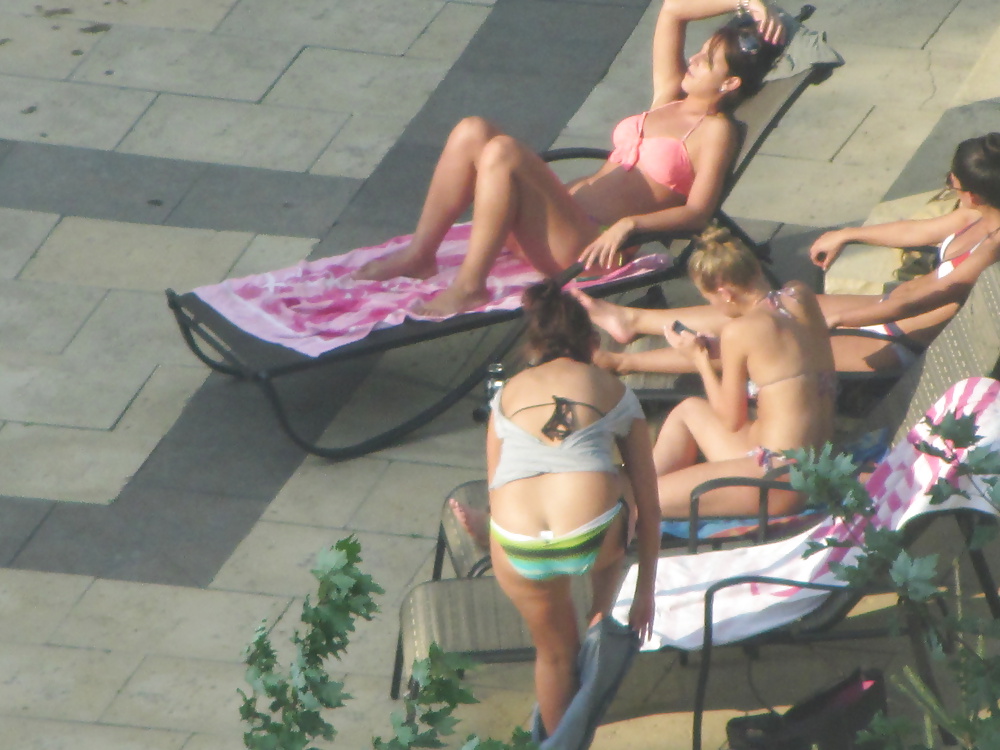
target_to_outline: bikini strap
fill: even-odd
[[[706,111],[699,119],[683,136],[680,142],[684,143],[690,135],[703,121],[707,115]]]

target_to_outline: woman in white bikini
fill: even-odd
[[[583,308],[552,281],[528,288],[524,296],[527,341],[525,351],[532,365],[509,380],[493,399],[486,446],[491,518],[452,502],[457,516],[481,542],[487,540],[497,581],[525,619],[536,648],[535,679],[540,714],[547,733],[552,735],[577,689],[576,660],[580,645],[575,610],[570,594],[570,576],[590,575],[593,594],[589,617],[591,624],[608,614],[618,589],[630,515],[627,497],[635,509],[639,573],[628,625],[643,639],[649,636],[653,615],[653,583],[660,536],[656,489],[648,429],[636,396],[615,377],[591,364],[591,355],[599,339]]]
[[[732,242],[723,229],[716,237],[706,236],[690,260],[690,277],[713,309],[728,321],[720,328],[718,341],[692,331],[664,331],[677,355],[687,358],[703,380],[707,398],[687,398],[668,414],[653,448],[661,511],[665,518],[688,518],[692,488],[712,478],[735,476],[759,477],[782,461],[781,451],[820,446],[832,437],[836,383],[828,332],[814,293],[798,281],[772,292],[751,252]],[[709,491],[700,498],[700,516],[737,515],[755,516],[758,510],[758,494],[754,488],[730,487]],[[803,498],[795,492],[779,491],[769,495],[769,514],[783,515],[799,511]],[[747,380],[757,385],[756,419],[751,421],[748,411]],[[716,369],[716,359],[721,363],[721,374]],[[698,463],[699,452],[706,460]]]
[[[947,184],[958,192],[961,207],[946,216],[835,230],[821,235],[809,251],[814,263],[826,269],[845,245],[853,242],[904,247],[939,245],[941,262],[936,272],[902,283],[887,295],[819,295],[817,299],[830,327],[869,328],[906,337],[903,344],[851,336],[832,337],[837,371],[867,371],[905,366],[939,333],[963,303],[981,271],[1000,259],[1000,132],[964,140],[955,151]],[[643,310],[617,306],[576,293],[595,322],[623,344],[638,334],[658,334],[677,319],[702,333],[716,333],[726,319],[710,306],[667,310]],[[667,348],[648,352],[618,354],[601,351],[594,361],[615,372],[690,372],[690,361]]]
[[[467,117],[454,128],[438,161],[412,241],[405,249],[361,267],[355,274],[358,278],[381,280],[399,276],[429,278],[437,273],[436,254],[445,233],[467,208],[474,207],[468,252],[452,285],[420,310],[424,314],[447,315],[477,307],[487,301],[486,278],[504,244],[519,252],[537,269],[552,278],[580,259],[588,267],[607,269],[620,267],[631,234],[650,231],[695,231],[704,227],[716,207],[737,143],[735,126],[726,113],[742,99],[756,92],[776,55],[784,32],[779,17],[758,0],[664,0],[656,25],[653,46],[653,101],[649,111],[623,120],[614,130],[614,154],[595,174],[565,186],[534,151],[481,118]],[[691,21],[721,14],[738,8],[747,24],[724,26],[686,63],[683,53],[686,24]]]

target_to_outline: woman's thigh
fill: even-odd
[[[732,460],[702,463],[671,473],[660,478],[660,501],[665,517],[687,518],[689,514],[691,493],[694,488],[706,481],[723,477],[743,477],[760,478],[764,473],[755,458],[742,458]],[[754,487],[727,487],[709,491],[701,496],[699,502],[699,513],[700,517],[724,515],[756,515],[759,503],[759,491]],[[774,515],[783,515],[796,512],[801,509],[802,499],[799,493],[779,490],[770,492],[768,496],[769,514]]]
[[[575,262],[582,250],[601,233],[601,229],[574,199],[556,175],[540,157],[525,146],[514,141],[518,150],[515,172],[517,197],[516,210],[511,231],[522,252],[542,271],[550,274],[557,273]],[[514,147],[508,142],[506,147]]]
[[[570,591],[570,579],[567,575],[539,581],[525,578],[514,569],[501,547],[491,539],[491,556],[494,573],[501,588],[510,599],[526,622],[536,648],[540,651],[551,653],[575,654],[579,647],[579,637],[577,619]]]
[[[695,442],[707,461],[722,461],[744,457],[754,447],[750,433],[750,423],[743,426],[739,431],[733,432],[725,426],[707,400],[700,398],[689,398],[676,407],[682,411],[681,417]]]

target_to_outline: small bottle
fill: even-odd
[[[487,404],[490,403],[497,392],[505,382],[505,375],[504,368],[502,363],[497,362],[489,365],[485,384],[485,388]]]

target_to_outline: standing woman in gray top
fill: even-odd
[[[643,640],[650,634],[654,613],[653,584],[659,544],[659,508],[648,428],[636,397],[617,378],[590,363],[598,338],[583,307],[551,281],[529,288],[522,299],[528,324],[526,354],[531,366],[510,379],[496,395],[487,435],[487,465],[490,487],[489,547],[497,581],[526,620],[536,648],[535,682],[541,718],[548,734],[552,735],[577,689],[575,662],[580,643],[568,576],[590,574],[593,591],[590,625],[609,613],[620,583],[623,554],[633,511],[637,519],[639,574],[628,624]],[[456,514],[470,532],[481,539],[487,534],[487,520],[454,503]],[[620,472],[616,449],[624,466]]]

